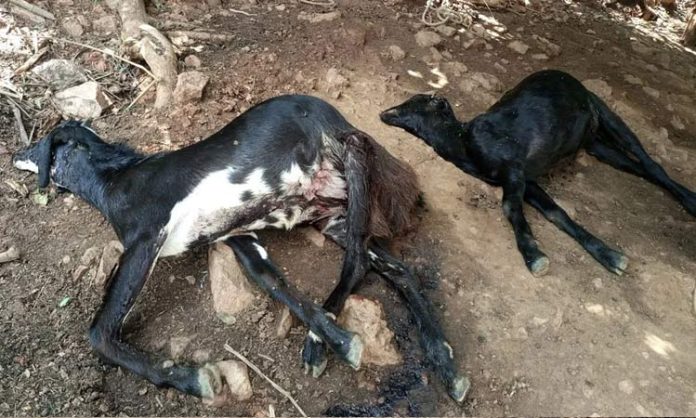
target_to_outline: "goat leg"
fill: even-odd
[[[369,222],[369,174],[367,168],[367,160],[371,151],[370,144],[370,138],[362,132],[356,131],[344,135],[345,149],[343,159],[348,199],[346,223],[346,235],[345,252],[340,279],[337,285],[323,305],[324,309],[335,318],[342,310],[348,296],[352,293],[353,289],[365,276],[368,264],[366,244]],[[324,370],[327,364],[325,349],[322,343],[309,335],[306,339],[302,354],[305,370],[312,373],[313,377],[318,377]]]
[[[465,398],[470,386],[468,378],[457,373],[452,348],[445,338],[441,327],[437,319],[433,314],[428,300],[421,292],[417,281],[409,269],[399,260],[375,243],[369,243],[368,248],[368,255],[371,269],[389,281],[398,291],[407,304],[413,318],[418,326],[421,343],[427,361],[433,368],[445,384],[451,397],[460,403]],[[340,246],[345,248],[347,241],[345,219],[340,218],[328,223],[322,232]]]
[[[528,181],[526,185],[525,196],[525,200],[542,214],[545,218],[574,239],[594,258],[607,269],[615,274],[620,275],[626,270],[628,263],[628,258],[622,253],[612,249],[599,239],[590,233],[581,226],[572,220],[564,210],[554,202],[552,198],[535,182]]]
[[[103,360],[122,367],[145,378],[156,385],[173,387],[185,393],[206,398],[214,398],[222,388],[219,372],[215,366],[207,365],[200,368],[177,366],[165,367],[166,363],[153,360],[145,353],[137,350],[120,339],[121,328],[125,318],[132,308],[147,279],[154,268],[159,251],[164,240],[162,235],[158,238],[135,240],[136,244],[128,247],[122,256],[118,267],[109,282],[103,303],[96,315],[89,330],[89,339],[93,348]]]
[[[548,270],[549,264],[549,260],[544,253],[539,250],[523,212],[523,199],[525,192],[525,183],[524,174],[520,169],[510,168],[503,182],[503,212],[513,228],[518,248],[523,257],[527,267],[534,276],[543,276]]]
[[[245,270],[248,278],[252,280],[275,299],[288,306],[292,313],[310,328],[310,338],[319,342],[326,341],[330,348],[340,356],[354,368],[359,368],[363,347],[360,338],[355,334],[344,330],[337,326],[334,320],[320,307],[299,292],[285,280],[283,275],[268,257],[267,251],[255,237],[248,235],[241,235],[227,238],[224,242],[232,248],[236,255],[238,260]]]

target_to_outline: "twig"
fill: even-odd
[[[14,93],[10,91],[0,88],[0,95],[2,95],[19,100],[21,100],[21,95],[17,93]]]
[[[38,52],[34,54],[28,59],[19,67],[15,70],[14,74],[17,75],[21,74],[27,71],[48,51],[48,47],[42,47]]]
[[[37,6],[31,4],[23,0],[9,0],[10,2],[31,12],[37,15],[50,20],[55,20],[55,16],[51,13]]]
[[[127,63],[135,67],[140,69],[157,81],[157,77],[149,70],[145,67],[141,65],[122,57],[118,55],[112,51],[98,48],[85,44],[61,38],[50,37],[50,39],[71,44],[103,53],[123,62]]]
[[[249,13],[241,10],[235,9],[228,9],[230,12],[244,15],[249,16],[256,16],[256,14]]]
[[[25,146],[29,146],[30,142],[23,124],[20,110],[16,104],[12,101],[8,99],[7,101],[11,107],[15,118],[16,123],[19,133],[20,143]]]
[[[267,376],[256,366],[240,353],[233,349],[226,343],[223,348],[237,357],[256,373],[263,378],[277,391],[287,398],[300,413],[303,417],[307,417],[306,413],[303,410],[292,396],[292,395],[277,384]]]
[[[231,34],[217,33],[213,33],[198,31],[192,31],[173,30],[165,32],[170,37],[187,37],[191,39],[195,39],[204,41],[225,42],[232,41],[235,37]]]
[[[334,0],[319,1],[309,0],[298,0],[302,3],[317,6],[328,7],[332,7],[336,4]]]
[[[12,246],[7,250],[1,253],[0,254],[0,263],[4,263],[16,260],[20,258],[20,252],[16,247]]]
[[[126,110],[128,110],[138,102],[141,98],[143,96],[147,93],[156,82],[154,78],[138,95],[126,108]]]

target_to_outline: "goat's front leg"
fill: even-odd
[[[574,239],[594,258],[607,269],[615,274],[620,275],[626,270],[628,263],[628,259],[624,254],[612,249],[599,239],[586,230],[570,218],[564,210],[556,204],[550,196],[536,183],[531,181],[527,183],[525,195],[525,200],[531,205],[541,212],[544,217]]]
[[[436,317],[433,313],[429,301],[421,292],[418,282],[408,267],[382,247],[371,242],[368,246],[368,254],[371,268],[387,280],[397,289],[407,305],[419,329],[421,345],[425,354],[426,360],[434,369],[445,384],[451,397],[460,403],[465,398],[470,386],[468,378],[458,374],[455,366],[453,349],[446,340],[441,327]],[[345,219],[334,219],[321,231],[340,246],[345,248],[347,241]]]
[[[153,270],[163,239],[162,235],[150,238],[142,237],[133,245],[128,247],[120,259],[119,267],[110,280],[103,303],[95,317],[89,331],[90,343],[102,359],[138,374],[158,386],[171,386],[185,393],[200,397],[211,398],[220,393],[222,386],[219,372],[215,366],[209,365],[199,368],[175,366],[165,367],[166,363],[153,360],[145,353],[137,350],[120,339],[120,332],[124,319],[132,308],[147,279]]]
[[[515,169],[509,169],[506,177],[503,182],[503,211],[512,226],[515,236],[517,245],[527,267],[533,275],[538,276],[544,275],[548,270],[549,264],[549,260],[544,253],[539,250],[523,212],[523,198],[525,194],[525,181],[524,174],[521,170]]]
[[[358,335],[344,330],[337,326],[333,318],[325,311],[299,292],[287,282],[283,275],[269,258],[266,250],[256,238],[249,235],[243,235],[227,238],[224,242],[233,249],[240,263],[246,271],[247,276],[275,299],[288,306],[291,312],[310,328],[310,338],[319,342],[326,341],[330,348],[354,368],[358,368],[361,360],[363,345]]]
[[[339,282],[322,307],[335,318],[343,308],[346,300],[354,288],[365,276],[368,264],[366,244],[369,222],[369,174],[367,170],[367,159],[371,151],[369,139],[366,134],[358,131],[345,135],[345,150],[343,158],[345,179],[347,184],[348,206],[347,204],[345,253]],[[314,339],[310,336],[306,339],[302,354],[306,371],[317,377],[324,371],[327,362],[324,348],[322,342]]]

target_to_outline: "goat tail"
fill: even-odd
[[[363,132],[357,131],[359,135],[365,137],[369,142],[367,156],[368,184],[370,207],[369,237],[389,239],[404,234],[413,228],[415,223],[415,210],[420,197],[420,190],[415,172],[409,165],[393,156],[373,138]]]

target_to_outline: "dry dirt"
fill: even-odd
[[[462,406],[449,399],[437,379],[429,373],[426,387],[416,387],[384,413],[438,415],[696,415],[696,322],[693,297],[696,275],[696,222],[661,189],[584,156],[553,173],[543,184],[577,221],[631,257],[628,273],[619,278],[607,272],[573,241],[527,207],[531,226],[552,264],[548,275],[536,279],[527,272],[514,244],[512,232],[501,212],[498,192],[444,162],[416,139],[379,121],[378,112],[405,99],[411,92],[427,90],[433,52],[414,44],[420,7],[417,2],[338,0],[341,19],[313,24],[296,18],[300,11],[312,13],[321,8],[292,1],[279,2],[224,0],[222,8],[204,6],[202,2],[179,2],[179,18],[198,19],[210,13],[207,25],[236,34],[236,40],[224,46],[207,46],[197,54],[211,80],[202,102],[157,113],[150,110],[151,96],[131,111],[97,120],[94,128],[108,140],[123,139],[144,151],[177,148],[206,137],[252,104],[281,93],[305,93],[321,96],[337,106],[352,123],[372,134],[393,153],[409,162],[418,172],[426,203],[419,230],[398,243],[403,256],[418,272],[431,297],[462,369],[471,377],[472,390]],[[21,261],[0,265],[0,415],[264,415],[272,404],[277,416],[296,415],[291,405],[260,378],[252,376],[253,398],[214,409],[176,391],[157,388],[127,372],[101,363],[90,350],[85,333],[102,291],[70,276],[85,250],[115,238],[109,226],[95,210],[63,193],[43,208],[15,193],[3,181],[10,178],[33,189],[35,177],[11,168],[10,154],[18,148],[11,113],[3,106],[0,119],[0,251],[14,244],[23,252]],[[602,79],[612,88],[607,98],[674,178],[696,190],[696,111],[696,56],[674,45],[674,34],[585,2],[560,5],[558,14],[487,12],[508,29],[498,40],[490,40],[491,50],[462,47],[464,39],[447,38],[438,48],[444,62],[465,63],[470,73],[448,75],[450,84],[441,90],[464,120],[486,109],[459,89],[459,81],[475,70],[497,75],[507,89],[532,71],[547,68],[565,69],[580,79]],[[225,325],[213,315],[204,248],[179,258],[161,260],[125,327],[125,339],[151,352],[167,356],[170,337],[193,337],[183,356],[190,359],[194,350],[209,350],[211,360],[231,358],[223,349],[225,341],[242,352],[288,390],[311,415],[323,414],[330,406],[386,402],[418,374],[421,357],[407,312],[392,290],[377,277],[370,276],[358,292],[382,301],[407,362],[404,368],[352,370],[332,358],[325,374],[317,380],[303,374],[299,353],[306,330],[296,326],[287,339],[277,339],[274,329],[281,308],[264,297],[232,326]],[[318,300],[327,295],[338,274],[342,252],[329,242],[322,248],[312,245],[301,233],[264,233],[271,255],[297,285]],[[74,13],[92,14],[100,1],[60,1],[51,9],[61,17]],[[546,37],[562,47],[562,54],[544,62],[530,58],[538,50],[532,34]],[[334,66],[351,82],[336,99],[324,89],[325,73]],[[506,46],[514,35],[533,48],[522,57]],[[408,56],[394,63],[387,52],[390,45],[399,45]],[[628,73],[658,92],[627,82]],[[409,77],[408,69],[426,74],[426,80]],[[232,8],[256,14],[218,13]],[[65,307],[57,307],[64,297],[72,298]],[[157,2],[166,15],[169,2]],[[183,279],[193,275],[195,285]]]

